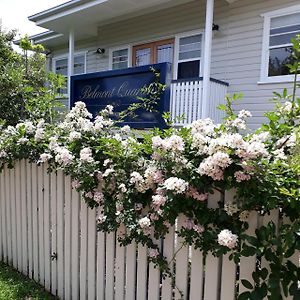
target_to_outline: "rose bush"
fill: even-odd
[[[0,166],[7,164],[12,168],[15,160],[24,158],[39,163],[48,163],[50,172],[60,169],[72,177],[72,186],[80,192],[83,198],[91,208],[97,207],[98,229],[105,232],[117,231],[119,242],[124,246],[134,241],[148,246],[149,259],[161,269],[163,276],[173,276],[168,262],[159,251],[157,239],[163,238],[179,216],[185,218],[185,224],[177,230],[185,243],[203,251],[204,255],[211,251],[216,257],[230,252],[230,258],[237,263],[241,257],[257,255],[257,270],[253,273],[254,285],[246,280],[241,281],[249,290],[240,295],[238,299],[283,299],[284,295],[291,295],[297,300],[299,295],[300,268],[288,259],[300,248],[300,174],[299,133],[300,99],[296,97],[296,89],[290,97],[285,89],[282,95],[276,94],[278,102],[274,111],[267,113],[268,122],[252,133],[247,127],[247,119],[251,117],[250,112],[243,110],[236,115],[232,108],[233,99],[227,98],[227,104],[221,107],[227,114],[222,124],[216,124],[210,119],[199,120],[184,128],[155,129],[147,133],[135,132],[128,127],[116,127],[109,116],[114,112],[110,105],[93,120],[82,101],[77,103],[58,126],[40,120],[25,121],[13,127],[2,128],[0,136]],[[259,227],[253,236],[247,234],[249,213],[256,211],[262,216],[275,209],[279,209],[281,218],[285,217],[289,224],[279,223],[278,227],[272,222]],[[221,198],[214,208],[207,207],[207,198],[214,192],[221,193]],[[234,201],[225,203],[225,192],[234,189],[236,193]],[[269,263],[269,269],[262,267],[260,263],[262,258]]]

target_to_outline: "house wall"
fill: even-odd
[[[235,105],[237,110],[244,108],[251,111],[253,115],[250,126],[255,128],[264,121],[263,113],[272,109],[273,105],[270,101],[274,90],[279,91],[286,87],[291,89],[291,83],[281,83],[263,84],[259,83],[260,78],[263,31],[263,13],[292,5],[299,4],[299,0],[242,0],[229,4],[224,0],[215,0],[214,22],[220,26],[220,31],[214,32],[212,52],[212,77],[229,82],[229,94],[243,92],[244,100]],[[204,29],[206,0],[197,0],[182,5],[137,17],[105,25],[99,27],[97,38],[89,41],[76,42],[76,51],[87,51],[87,72],[107,70],[109,66],[109,50],[103,55],[96,54],[95,49],[99,47],[107,49],[123,45],[134,45],[145,42],[174,36],[179,33],[196,29]],[[55,56],[66,52],[66,48],[62,48],[55,51]]]

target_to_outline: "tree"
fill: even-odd
[[[64,84],[64,78],[55,74],[46,72],[45,64],[46,60],[43,46],[39,45],[33,45],[26,36],[20,42],[20,46],[23,51],[22,55],[13,49],[12,44],[16,34],[14,30],[6,32],[0,28],[0,121],[6,125],[14,125],[21,120],[34,118],[38,119],[43,118],[49,122],[53,122],[56,116],[57,112],[55,108],[61,105],[56,98],[58,88]]]

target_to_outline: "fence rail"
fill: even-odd
[[[147,248],[134,244],[121,248],[116,241],[116,233],[102,233],[96,231],[96,211],[88,208],[77,192],[71,189],[71,180],[61,172],[48,174],[45,166],[37,166],[22,160],[12,169],[5,168],[0,175],[0,257],[6,262],[43,285],[48,290],[63,299],[147,300],[167,300],[176,299],[205,300],[233,300],[238,290],[242,292],[243,288],[239,283],[241,278],[253,282],[251,274],[255,267],[256,262],[255,257],[243,258],[237,271],[237,266],[225,256],[218,259],[209,254],[205,259],[201,252],[183,244],[174,227],[170,231],[164,240],[160,241],[160,246],[164,254],[170,261],[170,268],[175,271],[175,283],[168,278],[163,279],[160,273],[147,259]],[[252,213],[249,231],[253,232],[259,223],[267,223],[270,219],[278,223],[278,212],[274,211],[270,216],[258,217],[256,213]],[[219,194],[210,197],[208,205],[213,208],[219,200]],[[179,217],[176,226],[178,230],[184,221],[183,217]],[[298,265],[300,255],[293,255],[292,260]],[[226,193],[226,202],[232,199],[233,193]],[[176,252],[176,259],[172,260]],[[184,296],[179,295],[181,290]]]

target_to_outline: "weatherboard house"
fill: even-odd
[[[265,112],[271,109],[274,104],[270,101],[273,91],[280,91],[283,87],[291,88],[293,78],[285,64],[290,61],[291,38],[300,32],[300,0],[101,0],[73,0],[63,4],[38,13],[28,18],[48,31],[31,37],[34,42],[44,44],[48,50],[48,68],[69,78],[68,88],[63,91],[69,105],[75,100],[83,99],[92,105],[99,102],[104,105],[118,97],[119,105],[129,97],[136,96],[150,77],[149,65],[154,65],[161,72],[164,83],[168,86],[166,94],[161,100],[161,109],[170,111],[173,117],[184,113],[187,119],[177,122],[177,126],[201,118],[210,117],[218,121],[222,117],[216,106],[223,102],[226,94],[243,92],[244,100],[236,103],[236,110],[244,109],[251,110],[253,117],[250,122],[250,127],[256,127],[263,122]]]

